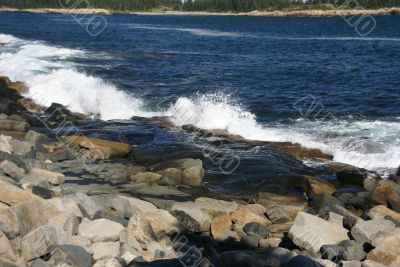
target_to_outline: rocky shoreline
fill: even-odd
[[[388,8],[366,9],[345,9],[341,8],[335,9],[321,9],[299,10],[286,10],[264,11],[238,12],[240,13],[226,12],[217,12],[195,11],[114,11],[105,9],[93,8],[80,9],[56,8],[19,9],[0,7],[0,12],[24,12],[40,14],[61,14],[84,15],[105,15],[120,14],[143,15],[160,15],[183,16],[193,15],[194,16],[254,16],[277,17],[304,17],[309,16],[314,17],[329,16],[375,16],[398,15],[400,14],[400,8],[396,7]]]
[[[259,144],[296,158],[319,158],[337,176],[332,182],[305,175],[298,186],[302,193],[295,195],[280,195],[268,192],[258,192],[256,196],[218,199],[207,193],[203,186],[205,172],[202,159],[185,157],[156,161],[157,155],[137,151],[129,144],[83,136],[73,124],[90,119],[83,114],[76,114],[59,104],[44,107],[22,96],[28,89],[23,83],[10,81],[7,77],[0,77],[0,266],[75,266],[79,267],[102,266],[264,266],[273,267],[346,266],[375,267],[400,265],[400,177],[394,175],[384,180],[377,173],[343,164],[330,162],[331,157],[317,150],[307,150],[295,144],[263,142]],[[186,124],[183,130],[221,137],[238,142],[251,142],[219,130],[205,131]],[[164,118],[158,118],[163,123],[168,124]]]

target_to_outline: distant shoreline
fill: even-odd
[[[130,14],[133,15],[142,15],[146,16],[151,15],[161,15],[180,16],[184,15],[203,16],[254,16],[277,17],[307,17],[334,16],[366,16],[368,15],[373,16],[396,15],[400,15],[400,7],[394,8],[364,9],[329,9],[325,10],[321,9],[303,10],[289,10],[263,11],[241,12],[239,13],[225,12],[187,11],[147,11],[143,12],[127,11],[113,11],[105,9],[72,9],[50,8],[26,9],[0,8],[0,12],[25,12],[41,14],[49,14],[53,13],[57,14],[94,15]]]

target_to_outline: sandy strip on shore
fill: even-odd
[[[50,8],[26,9],[0,8],[0,12],[26,12],[44,14],[48,13],[69,14],[77,14],[82,15],[95,14],[102,15],[121,14],[144,15],[172,15],[181,16],[185,15],[202,16],[255,16],[278,17],[283,17],[292,16],[296,17],[311,16],[365,16],[369,15],[373,16],[392,15],[400,15],[400,7],[395,7],[391,8],[369,9],[339,9],[317,10],[289,10],[277,11],[258,11],[234,13],[230,12],[209,12],[197,11],[193,12],[179,11],[165,11],[155,12],[151,11],[147,12],[116,12],[105,9],[72,9]]]

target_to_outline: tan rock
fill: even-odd
[[[323,152],[319,149],[310,149],[303,147],[299,144],[291,144],[283,143],[281,144],[277,143],[272,147],[274,148],[278,151],[300,159],[325,159],[332,160],[333,156],[330,155]]]
[[[298,216],[297,216],[293,225],[289,231],[289,238],[298,246],[312,253],[316,254],[320,252],[321,246],[326,245],[336,245],[345,240],[349,239],[347,230],[340,226],[335,223],[331,223],[324,220],[316,216],[303,212],[299,212]]]
[[[15,139],[14,138],[11,142],[11,146],[13,154],[21,155],[24,156],[28,154],[28,153],[32,151],[33,147],[32,143],[27,141],[22,141]]]
[[[207,213],[201,210],[197,204],[193,202],[177,202],[172,205],[170,212],[174,216],[184,225],[190,230],[196,232],[206,232],[210,230],[211,220],[211,216]]]
[[[86,222],[81,223],[79,227],[78,234],[79,235],[88,239],[93,242],[97,242],[118,241],[119,239],[119,233],[125,228],[121,224],[105,219],[97,219],[97,220]]]
[[[142,247],[145,248],[147,243],[148,243],[152,240],[159,240],[163,238],[166,234],[182,234],[185,230],[184,226],[174,217],[168,212],[164,210],[156,210],[142,213],[140,211],[133,214],[133,215],[130,219],[128,227],[122,232],[124,236],[123,239],[121,237],[121,242],[126,243],[138,250]]]
[[[151,172],[141,172],[131,177],[133,182],[137,182],[135,183],[141,182],[154,183],[158,182],[161,178],[162,176],[159,174]]]
[[[48,253],[48,248],[53,245],[61,244],[65,244],[67,241],[67,236],[59,227],[46,225],[36,229],[24,236],[21,241],[22,245],[22,251],[24,258],[28,261],[35,259],[44,255]]]
[[[230,213],[236,210],[239,206],[238,202],[232,201],[227,201],[209,198],[204,197],[200,197],[195,200],[195,203],[199,208],[213,217],[219,214],[228,213]]]
[[[46,110],[46,107],[43,106],[35,103],[35,102],[28,98],[22,98],[16,101],[19,105],[23,107],[29,111],[38,112],[42,112]]]
[[[49,224],[52,225],[56,225],[58,226],[65,231],[68,235],[68,236],[72,236],[77,234],[79,226],[79,218],[72,213],[68,212],[63,212],[49,219]]]
[[[156,171],[163,170],[169,168],[177,168],[183,170],[188,169],[194,167],[203,167],[203,164],[201,160],[197,159],[185,158],[187,159],[181,159],[168,161],[159,163],[152,166],[150,168],[151,171]]]
[[[15,214],[18,220],[19,224],[20,235],[23,236],[36,229],[47,224],[51,218],[57,215],[57,211],[53,207],[43,200],[39,198],[40,199],[32,199],[32,200],[19,203],[11,207],[11,212]]]
[[[256,222],[262,225],[267,226],[273,223],[265,216],[266,208],[259,204],[248,204],[250,205],[245,205],[241,206],[235,211],[231,214],[232,221],[235,223],[243,226],[251,222]]]
[[[395,224],[392,222],[388,220],[383,219],[379,219],[377,220],[370,220],[363,222],[359,223],[352,227],[351,232],[352,236],[358,243],[363,244],[367,242],[367,243],[371,243],[377,235],[379,232],[386,231],[391,231],[395,228]]]
[[[18,219],[16,215],[10,211],[10,207],[1,203],[0,204],[0,231],[1,231],[6,234],[7,237],[11,239],[16,237],[19,233],[19,228]]]
[[[267,212],[276,208],[276,207],[283,211],[279,213],[287,214],[282,217],[290,216],[290,222],[294,220],[299,212],[304,210],[307,206],[307,201],[305,197],[298,195],[294,196],[290,196],[280,195],[268,192],[259,192],[257,195],[257,203],[262,205],[267,208]],[[279,222],[279,217],[283,216],[278,216],[277,218]]]
[[[374,249],[368,253],[367,258],[369,260],[371,260],[382,264],[386,266],[397,264],[400,264],[400,255],[398,254],[394,254],[390,252],[382,250],[380,248],[376,248]]]
[[[8,205],[12,205],[26,201],[32,201],[41,202],[42,206],[45,207],[51,208],[51,205],[49,204],[43,199],[35,195],[16,186],[8,183],[4,181],[0,180],[0,202],[2,202]]]
[[[329,222],[338,224],[339,226],[343,226],[344,218],[344,216],[331,212],[329,212],[329,216],[328,220]]]
[[[82,218],[84,217],[78,205],[73,199],[69,198],[53,198],[46,201],[51,205],[59,212],[69,212],[80,218]]]
[[[18,259],[17,258],[13,251],[12,247],[6,235],[1,231],[0,232],[0,258],[1,258],[14,262]]]
[[[3,131],[13,131],[24,132],[28,131],[29,127],[29,125],[27,122],[17,121],[7,119],[5,120],[0,120],[0,130]]]
[[[96,243],[92,244],[91,248],[93,252],[93,259],[96,260],[102,259],[108,257],[112,257],[114,258],[119,256],[120,250],[120,243],[118,242],[98,242],[100,243]]]
[[[143,166],[129,166],[127,171],[128,177],[131,177],[137,174],[138,173],[142,172],[146,172],[147,168]]]
[[[285,233],[287,233],[293,225],[293,222],[288,222],[290,223],[278,224],[273,224],[267,227],[270,232],[271,237],[282,238],[284,237]]]
[[[158,210],[158,208],[151,203],[146,201],[141,200],[141,199],[119,195],[119,196],[114,197],[111,202],[112,206],[113,209],[117,211],[123,216],[126,218],[130,218],[134,213],[136,211],[146,212],[151,211]]]
[[[386,205],[388,204],[388,202],[400,203],[400,185],[393,181],[389,180],[388,180],[383,179],[379,180],[377,185],[373,193],[372,194],[372,199],[381,204]]]
[[[93,254],[91,247],[91,241],[88,239],[84,237],[80,236],[73,236],[69,238],[68,243],[68,244],[77,246],[81,247],[86,250],[89,254]]]
[[[112,257],[108,256],[110,257],[103,258],[97,261],[96,262],[93,266],[94,267],[122,267],[121,263],[116,259]]]
[[[380,232],[374,238],[371,243],[374,247],[387,253],[395,254],[396,255],[400,255],[400,228],[396,228],[391,230]]]
[[[36,142],[44,143],[49,142],[49,138],[45,135],[32,130],[30,130],[26,133],[25,138],[25,140],[30,142],[34,144],[38,143]]]
[[[337,189],[334,185],[327,181],[320,180],[314,177],[307,177],[307,193],[308,197],[312,199],[313,198],[320,195],[330,195],[336,191]]]
[[[128,155],[132,149],[131,145],[128,144],[111,141],[109,141],[101,139],[91,138],[83,136],[64,136],[63,139],[66,142],[70,144],[75,143],[73,144],[78,144],[79,146],[84,147],[90,149],[98,149],[101,151],[105,149],[110,149],[110,156],[113,157],[124,157]]]
[[[198,187],[202,186],[204,175],[204,171],[203,167],[194,167],[186,169],[183,171],[183,175],[182,184]]]
[[[0,130],[0,136],[3,136],[3,138],[12,138],[20,140],[24,139],[25,135],[25,132],[17,131],[6,131]],[[7,152],[7,153],[11,153],[11,150],[4,150],[1,148],[0,147],[0,151]],[[1,118],[0,120],[1,122]]]
[[[45,178],[50,184],[54,185],[58,185],[63,183],[64,181],[65,175],[55,172],[46,170],[44,169],[34,168],[31,170],[31,174],[39,176]]]
[[[19,180],[22,179],[25,174],[25,170],[21,168],[20,168],[12,162],[7,160],[5,160],[0,163],[0,169],[4,171],[3,172],[11,177]]]
[[[390,209],[383,205],[378,205],[369,210],[367,214],[370,218],[374,220],[377,219],[383,219],[387,216],[389,216],[394,219],[394,220],[400,224],[400,213],[397,212]]]
[[[102,207],[97,203],[89,196],[86,194],[78,192],[71,196],[70,197],[78,206],[82,212],[82,214],[86,217],[90,219],[94,219],[96,213],[102,209]]]
[[[337,267],[337,264],[329,260],[317,259],[316,258],[316,262],[317,262],[324,267]],[[344,264],[343,264],[343,266],[349,266]],[[363,266],[361,267],[365,267],[367,266]],[[378,267],[377,265],[376,267]]]
[[[220,215],[214,218],[211,223],[211,233],[214,238],[218,239],[218,240],[228,232],[231,231],[232,226],[232,222],[231,218],[229,214],[222,214],[224,215]]]
[[[182,233],[185,231],[185,227],[175,218],[168,212],[164,210],[158,209],[160,210],[149,211],[144,214],[144,219],[147,223],[152,236],[159,238],[161,235],[169,233]]]
[[[279,245],[282,241],[282,239],[280,238],[275,237],[271,237],[266,239],[261,239],[259,242],[259,246],[262,248],[275,247],[279,247]]]
[[[4,84],[6,85],[8,89],[10,89],[14,90],[20,94],[23,94],[28,92],[28,88],[25,83],[18,81],[12,82],[9,78],[5,76],[1,76],[0,79],[1,80],[0,84]]]
[[[159,171],[156,172],[161,175],[163,177],[167,177],[173,180],[176,185],[178,185],[182,184],[183,177],[183,173],[182,170],[175,168],[167,168],[167,169]]]
[[[5,131],[0,131],[0,151],[3,152],[10,154],[12,153],[11,143],[12,137],[7,135],[8,134],[3,134],[1,133]]]

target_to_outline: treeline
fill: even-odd
[[[246,12],[256,10],[266,10],[292,8],[301,9],[340,7],[345,7],[352,8],[356,7],[367,8],[390,7],[396,7],[400,6],[400,0],[308,0],[304,1],[300,0],[182,0],[92,0],[0,0],[0,7],[8,7],[21,9],[32,8],[60,8],[64,6],[73,6],[77,8],[103,8],[118,11],[135,11],[158,10],[208,11],[219,11]]]
[[[257,10],[273,9],[277,9],[288,8],[292,6],[300,6],[305,4],[302,0],[188,0],[182,4],[183,10],[190,11],[226,11],[243,12],[247,12]]]
[[[162,7],[166,7],[170,9],[176,10],[180,10],[182,7],[182,2],[179,0],[0,0],[0,6],[20,9],[35,8],[61,8],[65,7],[82,8],[102,8],[106,9],[119,11],[138,10],[150,10],[154,8]]]
[[[310,5],[330,5],[346,7],[353,8],[359,7],[366,8],[390,7],[396,7],[400,6],[400,0],[308,0],[307,4]]]

